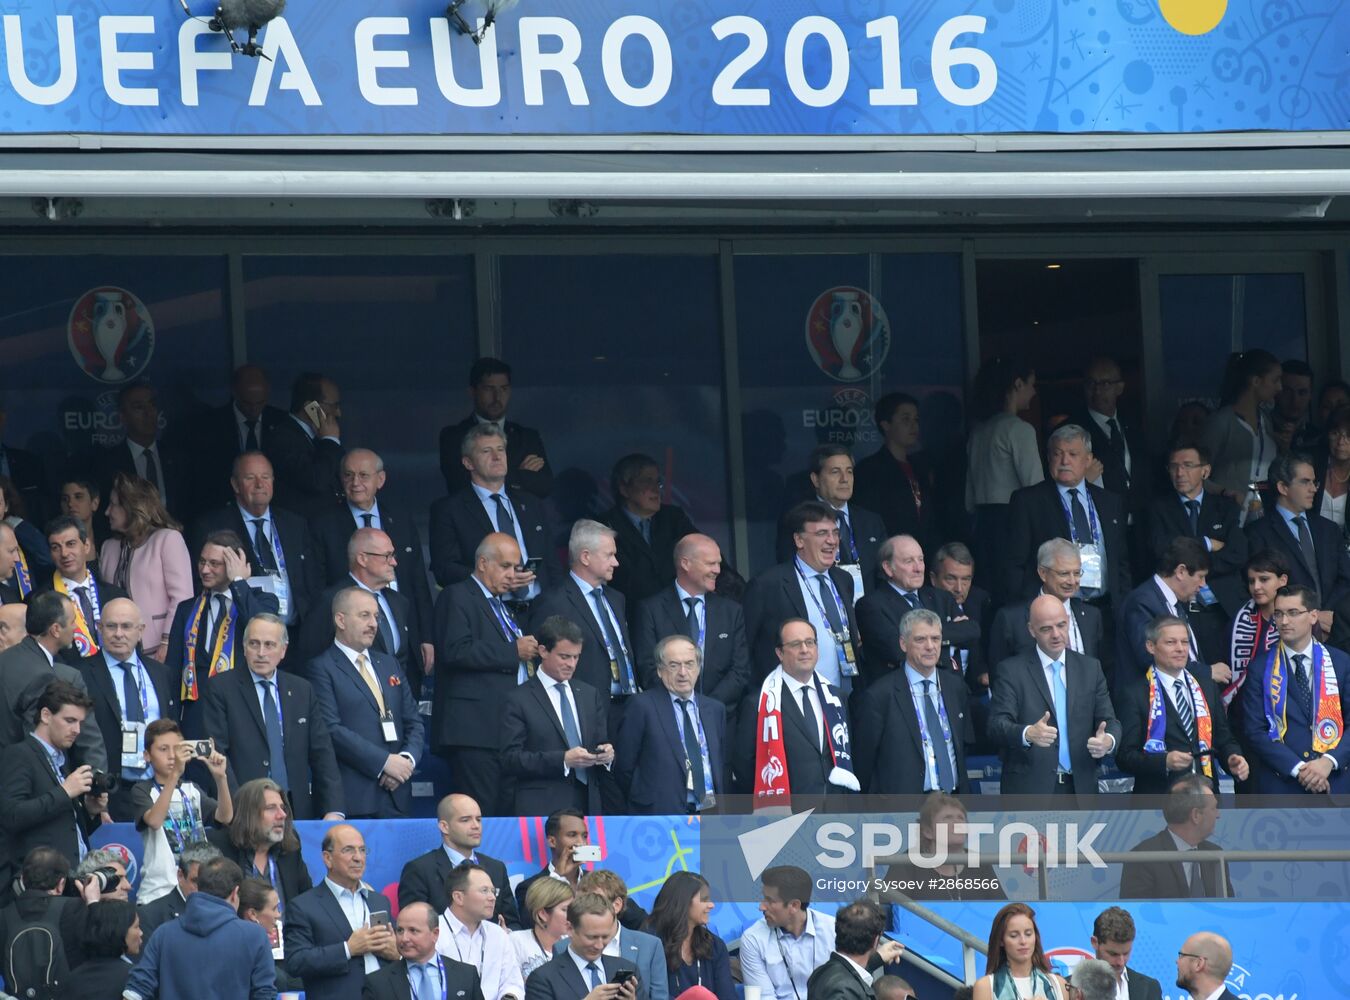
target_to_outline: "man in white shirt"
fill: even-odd
[[[508,997],[524,1000],[525,986],[508,933],[491,919],[496,903],[497,891],[488,872],[478,864],[466,863],[452,870],[446,884],[450,905],[441,915],[437,951],[444,956],[472,965],[478,970],[485,1000],[503,1000]]]
[[[794,865],[767,868],[762,875],[761,918],[742,933],[740,956],[743,982],[748,987],[758,987],[763,1000],[795,1000],[806,995],[808,981],[812,973],[826,962],[835,946],[835,917],[809,909],[812,881],[808,873]]]
[[[1226,979],[1233,965],[1232,950],[1228,941],[1220,935],[1210,932],[1199,932],[1188,937],[1177,954],[1177,986],[1187,991],[1193,1000],[1239,1000],[1226,986]]]

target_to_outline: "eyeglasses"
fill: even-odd
[[[782,648],[794,651],[805,649],[817,648],[817,640],[813,639],[803,639],[787,642],[782,644]]]
[[[1124,378],[1117,378],[1113,379],[1085,379],[1084,383],[1087,388],[1106,388],[1124,384]]]
[[[349,845],[338,849],[335,853],[345,857],[364,856],[368,855],[368,848],[363,845]]]
[[[1204,956],[1192,953],[1187,953],[1183,951],[1179,951],[1177,954],[1179,959],[1180,958],[1184,957],[1204,961],[1208,960]]]
[[[371,552],[367,551],[360,554],[370,557],[393,562],[396,556],[396,551],[382,552]]]
[[[1293,620],[1309,613],[1308,609],[1294,609],[1290,610],[1277,610],[1271,613],[1271,619],[1276,622]]]

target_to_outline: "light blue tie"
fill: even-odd
[[[414,992],[414,1000],[434,1000],[439,997],[440,991],[432,976],[432,967],[428,964],[417,964],[412,967],[416,970],[418,984]]]
[[[590,985],[592,990],[599,988],[603,981],[601,977],[599,969],[595,962],[591,962],[587,965],[590,981]]]
[[[1059,767],[1064,771],[1069,773],[1072,769],[1068,742],[1067,695],[1064,679],[1064,663],[1057,661],[1053,664],[1055,681],[1053,693],[1059,749]]]
[[[569,700],[567,694],[568,689],[566,683],[558,682],[555,686],[559,696],[561,717],[565,737],[569,745],[569,749],[582,746],[582,742],[579,732],[579,728]],[[573,773],[582,784],[589,784],[589,773],[584,769],[575,769]]]

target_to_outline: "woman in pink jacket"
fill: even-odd
[[[162,662],[167,652],[169,630],[177,604],[193,595],[192,562],[179,524],[168,514],[154,485],[142,478],[119,472],[114,479],[106,510],[113,537],[104,542],[100,551],[100,571],[102,578],[124,588],[139,608],[146,624],[142,646],[146,655]]]

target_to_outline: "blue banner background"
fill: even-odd
[[[501,93],[486,107],[464,107],[447,100],[438,84],[432,37],[443,30],[442,78],[448,52],[458,86],[474,90],[481,84],[479,49],[445,25],[443,0],[403,0],[377,12],[354,0],[291,0],[284,25],[263,32],[264,47],[278,62],[228,57],[225,39],[212,34],[196,39],[196,50],[228,67],[197,72],[198,104],[185,95],[180,54],[181,11],[169,0],[34,0],[5,4],[7,47],[23,46],[23,62],[32,87],[54,87],[44,99],[0,71],[0,133],[124,133],[158,135],[503,134],[909,135],[1032,132],[1208,132],[1232,130],[1340,130],[1350,126],[1350,10],[1346,0],[950,0],[736,0],[559,0],[543,9],[526,2],[502,17],[481,48],[496,51]],[[620,18],[636,16],[670,48],[670,85],[624,103],[609,85],[621,75],[639,93],[653,80],[654,47],[641,37],[614,30],[608,82],[601,53],[607,33]],[[526,81],[536,77],[530,52],[553,53],[565,44],[558,34],[527,44],[521,22],[571,35],[579,46],[574,105],[559,73],[541,72],[538,103],[530,104]],[[768,104],[735,107],[714,101],[715,83],[742,52],[750,52],[737,86],[763,90]],[[991,89],[974,106],[960,106],[979,77],[969,64],[943,72],[945,51],[977,48]],[[125,59],[149,59],[153,68],[123,68],[112,83],[135,90],[119,104],[108,95],[105,56],[115,45]],[[358,24],[374,12],[388,23],[366,25],[388,32],[367,41],[364,75],[358,68]],[[73,53],[61,85],[57,15],[69,16]],[[894,95],[913,87],[912,103],[892,107],[868,97],[882,87]],[[748,33],[716,38],[711,26],[733,14]],[[191,0],[192,11],[209,17],[214,2]],[[951,34],[982,19],[983,31]],[[110,28],[150,30],[111,37]],[[482,9],[470,2],[464,13],[475,18]],[[795,86],[787,63],[800,63]]]

